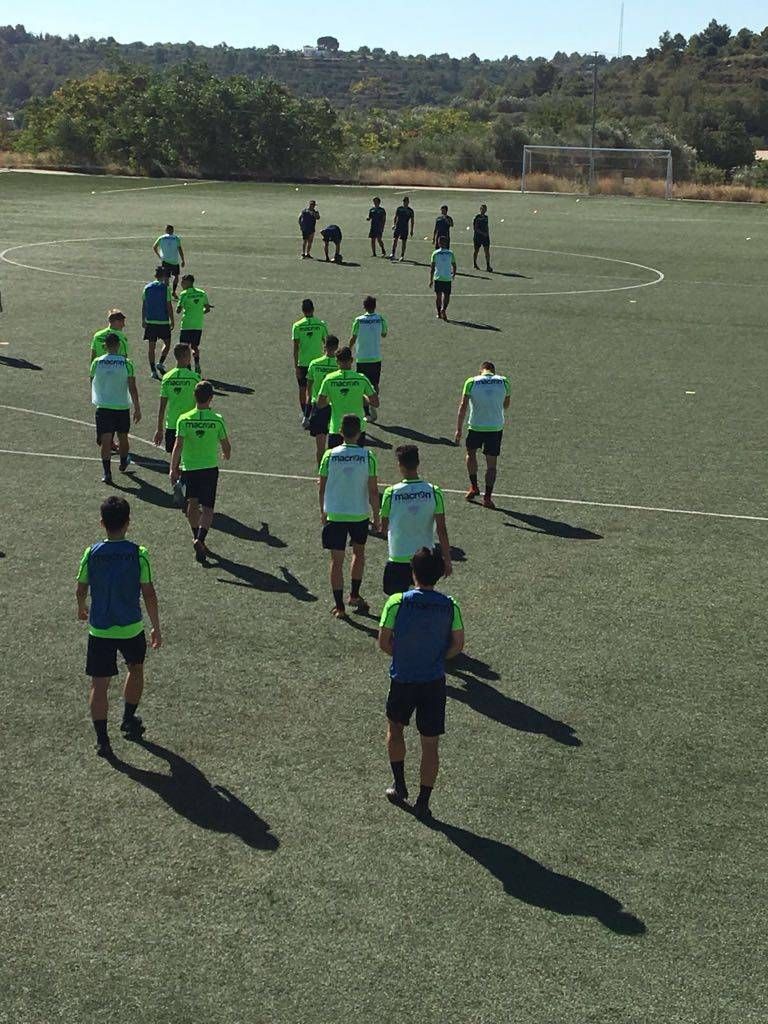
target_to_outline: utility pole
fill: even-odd
[[[597,106],[598,82],[598,68],[597,59],[599,51],[594,51],[594,60],[592,68],[593,74],[592,110],[590,152],[589,171],[589,191],[592,195],[595,190],[595,168],[594,153],[596,134]]]

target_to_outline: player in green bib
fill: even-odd
[[[106,336],[111,333],[116,334],[120,341],[117,354],[126,358],[129,358],[128,342],[124,331],[126,320],[125,314],[120,309],[110,309],[108,315],[108,326],[94,333],[91,343],[90,356],[90,362],[106,354]]]
[[[181,279],[182,290],[179,296],[176,312],[181,315],[180,333],[179,340],[182,344],[188,344],[191,348],[194,359],[194,368],[197,375],[201,374],[199,349],[204,323],[204,317],[213,307],[210,303],[207,293],[203,289],[195,287],[193,274],[186,274]]]
[[[295,373],[299,391],[299,400],[302,413],[302,427],[307,428],[310,411],[307,399],[307,379],[308,367],[313,360],[323,355],[323,346],[328,333],[327,324],[314,316],[315,309],[311,299],[305,299],[302,303],[303,318],[292,325],[293,354]]]
[[[328,375],[338,370],[338,364],[336,356],[339,345],[339,339],[334,335],[328,335],[324,344],[324,355],[314,360],[309,364],[307,378],[307,388],[308,404],[311,410],[308,421],[308,429],[316,444],[316,454],[318,467],[322,458],[326,445],[331,411],[330,406],[325,406],[321,409],[313,407],[323,382]]]
[[[332,448],[342,443],[341,428],[342,419],[348,414],[358,416],[362,423],[364,419],[364,406],[366,399],[370,405],[375,407],[379,405],[379,399],[372,384],[366,376],[352,369],[353,355],[351,347],[345,346],[338,350],[337,357],[338,370],[325,377],[318,394],[317,405],[320,410],[330,404],[331,412],[328,440],[328,447]],[[364,431],[358,440],[361,445],[366,444]]]
[[[171,458],[170,479],[174,488],[181,478],[185,486],[187,501],[186,514],[193,534],[195,559],[204,564],[209,553],[205,541],[213,520],[219,472],[218,465],[218,452],[220,447],[226,461],[231,457],[231,447],[223,417],[210,409],[214,391],[209,381],[200,381],[194,389],[195,408],[179,416],[176,426],[176,438]]]
[[[153,441],[158,447],[164,442],[166,452],[172,453],[175,444],[177,423],[179,416],[195,407],[195,388],[200,381],[200,375],[190,369],[191,356],[190,347],[180,342],[173,348],[177,365],[162,377],[156,430]],[[183,503],[183,490],[180,480],[173,488],[175,502],[180,508]]]

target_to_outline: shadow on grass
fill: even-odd
[[[272,593],[286,593],[300,601],[314,602],[318,599],[284,566],[280,567],[281,577],[276,576],[246,564],[237,562],[211,552],[208,568],[220,569],[235,578],[229,579],[218,576],[217,582]]]
[[[389,443],[373,435],[366,429],[365,435],[366,439],[365,446],[375,448],[390,450],[393,446]]]
[[[6,356],[0,356],[0,365],[4,365],[12,368],[39,371],[43,370],[42,366],[35,364],[25,359]]]
[[[378,427],[388,433],[420,443],[456,447],[453,440],[444,436],[438,437],[420,432],[412,428],[392,425],[387,425],[377,422]]]
[[[582,745],[572,726],[555,719],[522,702],[507,696],[490,683],[501,677],[485,663],[463,653],[445,665],[447,675],[462,682],[463,686],[446,685],[446,691],[448,696],[495,722],[518,731],[546,736],[562,745],[577,747]]]
[[[171,774],[143,769],[117,758],[110,762],[117,771],[155,793],[176,813],[198,827],[206,830],[235,836],[251,848],[273,851],[279,847],[279,839],[272,834],[269,824],[225,787],[212,784],[199,768],[176,753],[160,745],[141,739],[137,744],[149,753],[167,763]]]
[[[524,903],[565,916],[592,917],[617,935],[636,936],[646,934],[647,928],[641,919],[625,910],[619,900],[596,887],[567,875],[552,870],[512,846],[437,819],[433,818],[425,823],[431,830],[442,834],[455,846],[500,881],[506,894]]]
[[[536,515],[501,508],[497,506],[497,510],[510,517],[513,521],[507,522],[503,525],[529,532],[541,533],[566,539],[577,540],[600,540],[604,537],[585,528],[574,526],[564,522]]]
[[[533,280],[528,276],[520,273],[512,272],[507,272],[499,271],[494,269],[491,273],[492,273],[494,277],[504,277],[508,278],[528,280]]]
[[[449,323],[454,325],[477,330],[496,332],[501,332],[501,329],[494,325],[483,323],[453,319],[449,319]]]
[[[238,394],[251,395],[255,393],[255,389],[247,386],[225,382],[214,378],[207,378],[212,385],[222,393],[234,393]]]

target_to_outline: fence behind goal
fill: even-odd
[[[670,150],[604,148],[525,145],[523,153],[521,191],[551,191],[582,192],[586,194],[639,194],[656,195],[671,198],[673,179],[672,154]]]

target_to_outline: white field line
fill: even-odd
[[[133,192],[172,188],[189,187],[200,185],[227,184],[223,182],[205,181],[193,181],[163,185],[147,186],[139,186],[95,191],[95,196],[109,195],[119,193]]]
[[[760,522],[768,522],[768,517],[764,516],[728,513],[635,504],[517,494],[497,493],[496,498],[554,504],[580,506],[711,518]],[[238,470],[222,468],[221,473],[315,483],[317,477],[250,470]],[[0,454],[85,461],[101,461],[94,457],[5,449],[0,449]],[[51,418],[92,428],[93,424],[73,418],[51,413],[6,405],[0,405],[0,409]],[[128,434],[131,439],[154,448],[154,443],[136,435]],[[443,488],[444,493],[459,495],[464,495],[464,491],[459,489]]]

